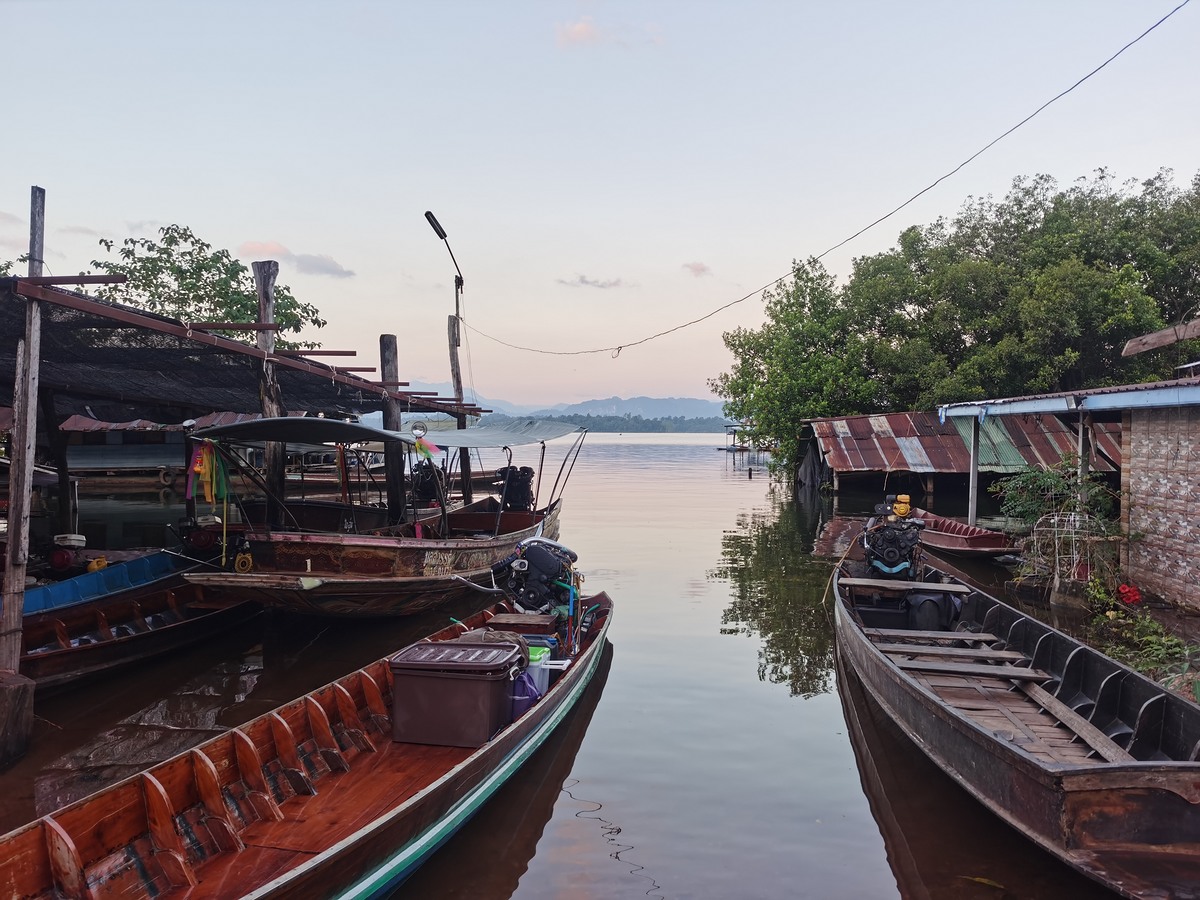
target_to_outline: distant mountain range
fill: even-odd
[[[571,404],[563,403],[548,407],[517,404],[476,394],[476,401],[481,407],[509,416],[552,416],[556,415],[637,416],[647,419],[679,417],[684,418],[723,417],[721,402],[694,398],[655,398],[647,397],[594,399]],[[444,396],[453,395],[453,387],[447,383],[428,383],[413,381],[409,386],[411,390],[436,391]]]

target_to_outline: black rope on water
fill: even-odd
[[[616,849],[608,855],[612,858],[630,867],[629,874],[648,881],[651,886],[644,895],[656,897],[660,900],[666,900],[661,887],[653,877],[644,873],[645,867],[622,858],[623,853],[635,849],[635,845],[621,843],[614,838],[622,833],[622,828],[598,815],[588,814],[600,812],[604,805],[597,801],[577,797],[569,790],[580,783],[578,779],[572,779],[562,787],[562,792],[575,802],[594,805],[595,809],[576,811],[575,818],[595,820],[601,825],[601,835],[605,842]]]

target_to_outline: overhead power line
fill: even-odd
[[[1071,93],[1155,30],[1192,1],[1183,1],[1073,84],[1042,104],[1036,109],[958,164],[891,210],[813,258],[819,260],[889,219],[945,180],[956,174],[1001,141],[1025,125],[1054,103]],[[705,315],[637,340],[603,348],[569,351],[525,347],[507,342],[467,325],[466,327],[483,337],[512,349],[548,355],[569,356],[609,353],[615,358],[624,349],[644,344],[699,323],[731,307],[758,296],[787,277],[787,273],[741,297],[714,309]]]

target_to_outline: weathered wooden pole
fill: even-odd
[[[458,308],[458,293],[461,288],[461,277],[456,280],[456,314],[448,318],[448,331],[451,373],[456,402],[463,403],[463,390],[458,350],[460,342]],[[461,448],[460,453],[460,471],[463,499],[465,503],[473,502],[473,493],[470,454],[469,448]],[[460,413],[456,416],[458,430],[467,428],[467,415]]]
[[[279,527],[283,521],[285,493],[285,446],[282,442],[266,442],[264,449],[264,479],[268,488],[267,503],[267,520],[270,527]],[[258,295],[259,323],[274,324],[274,287],[279,269],[277,261],[259,261],[251,263]],[[264,417],[285,417],[281,391],[273,362],[267,357],[258,361],[260,405]],[[264,329],[257,332],[257,346],[268,357],[275,353],[275,330]]]
[[[23,632],[23,605],[29,543],[31,495],[35,457],[40,350],[40,302],[27,298],[25,334],[18,344],[13,401],[12,457],[9,478],[7,553],[0,613],[0,767],[25,754],[32,733],[34,682],[19,674]],[[33,278],[42,275],[44,243],[45,190],[34,185],[31,190],[31,206],[28,275]]]
[[[405,519],[405,502],[404,479],[405,454],[403,444],[398,441],[389,441],[384,444],[386,494],[389,524],[398,524]],[[396,335],[381,333],[380,338],[380,368],[382,381],[389,384],[399,382],[397,339]],[[394,390],[390,389],[383,403],[383,428],[388,431],[401,431],[401,412],[399,402],[394,395]]]
[[[976,525],[978,518],[979,467],[980,453],[980,416],[973,416],[970,442],[968,507],[968,513],[967,520],[969,525]]]

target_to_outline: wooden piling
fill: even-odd
[[[39,300],[26,299],[26,331],[18,346],[13,398],[12,463],[10,468],[7,551],[0,616],[0,768],[25,754],[32,733],[33,717],[33,681],[19,674],[23,637],[23,605],[28,556],[32,486],[36,444],[41,325]],[[43,269],[45,190],[34,185],[31,190],[30,241],[28,272],[30,277],[39,277]]]
[[[269,440],[264,446],[264,480],[268,488],[266,513],[268,523],[272,528],[282,525],[286,486],[285,475],[285,444]],[[274,352],[276,331],[271,328],[257,331],[257,347],[268,357],[258,361],[260,405],[263,417],[282,417],[286,415],[283,404],[280,387],[274,365],[269,358]],[[258,297],[260,323],[274,324],[274,288],[279,269],[278,261],[255,261],[252,266]]]
[[[403,521],[405,511],[404,470],[405,452],[401,443],[388,441],[384,443],[385,479],[389,523],[397,524]],[[380,370],[383,382],[399,382],[397,335],[381,334],[379,339],[380,345]],[[401,431],[401,416],[400,405],[393,390],[389,392],[383,404],[383,428],[388,431]]]

